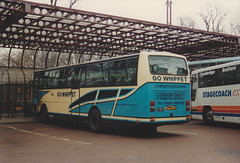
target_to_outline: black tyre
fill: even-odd
[[[210,109],[208,109],[204,111],[203,115],[203,119],[206,124],[213,125],[214,124],[214,120],[213,111]]]
[[[92,132],[97,133],[101,132],[101,115],[99,111],[97,109],[93,109],[90,113],[88,119],[89,126]]]
[[[43,122],[45,123],[49,123],[50,122],[50,118],[47,107],[44,105],[43,104],[41,111],[42,109]]]

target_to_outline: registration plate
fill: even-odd
[[[168,106],[164,108],[167,110],[176,110],[176,106]]]

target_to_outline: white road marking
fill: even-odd
[[[198,135],[198,133],[188,132],[177,131],[167,130],[159,130],[159,132],[170,133],[175,134],[179,134],[192,135]]]
[[[48,136],[48,135],[40,133],[36,133],[34,132],[32,133],[40,136]]]
[[[92,144],[90,143],[78,141],[72,141],[79,144],[90,145]]]
[[[19,131],[29,133],[33,134],[33,132],[25,130],[19,129],[18,128]]]
[[[4,125],[12,129],[15,129],[16,131],[17,128],[10,126]]]
[[[50,136],[45,134],[34,132],[33,132],[26,130],[16,128],[8,125],[3,125],[6,126],[11,129],[20,131],[21,132],[32,134],[34,134],[40,136],[45,136],[49,138],[56,139],[63,141],[66,141],[80,144],[87,145],[91,145],[91,143],[79,141],[72,140],[70,139],[62,138],[54,136]]]
[[[70,139],[60,138],[57,139],[65,141],[70,141]]]

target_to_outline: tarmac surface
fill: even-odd
[[[113,163],[136,163],[134,162],[143,163],[166,163],[209,163],[239,163],[240,157],[240,143],[239,139],[240,131],[240,126],[235,124],[217,124],[213,126],[206,125],[201,121],[193,120],[189,123],[178,125],[165,125],[157,128],[157,134],[149,135],[140,135],[137,133],[127,131],[115,130],[104,130],[101,134],[92,133],[88,127],[76,124],[54,121],[51,123],[43,123],[40,118],[30,117],[26,117],[22,114],[18,114],[15,118],[8,118],[4,115],[0,122],[0,163],[31,162],[37,163],[48,162],[66,162]]]
[[[0,120],[0,124],[7,124],[22,123],[29,123],[36,122],[39,120],[35,117],[24,117],[24,114],[20,114],[22,113],[19,114],[13,118],[12,117],[8,118],[6,114],[4,114],[2,115]]]

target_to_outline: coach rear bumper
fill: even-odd
[[[116,116],[110,117],[106,116],[102,116],[103,121],[104,120],[111,121],[118,121],[120,123],[127,125],[131,125],[135,126],[142,125],[147,125],[158,126],[172,124],[181,124],[190,122],[190,116],[182,117],[173,117],[157,118],[153,117],[147,118],[141,118],[123,117],[114,117]]]

